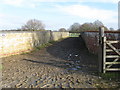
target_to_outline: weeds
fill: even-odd
[[[26,52],[21,53],[21,55],[28,54],[34,52],[38,50],[40,50],[49,46],[50,46],[55,43],[64,39],[60,39],[57,41],[49,41],[48,43],[44,44],[43,44],[39,46],[34,47],[32,51]]]
[[[35,49],[40,50],[41,49],[49,46],[53,44],[50,43],[45,43],[47,44],[43,44],[37,47],[35,47]]]
[[[105,72],[107,73],[94,72],[94,75],[97,76],[98,76],[105,80],[109,80],[116,81],[120,81],[120,72]]]
[[[120,79],[119,75],[120,77],[120,73],[116,72],[108,72],[106,73],[101,73],[100,76],[105,79],[112,80],[119,80]]]

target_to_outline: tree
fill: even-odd
[[[98,28],[104,26],[105,27],[103,23],[101,21],[97,20],[93,22],[93,27],[95,28],[92,28],[96,31],[97,31],[100,29]]]
[[[110,31],[114,31],[114,28],[109,28]]]
[[[103,23],[101,21],[97,20],[92,23],[85,23],[81,25],[78,23],[74,23],[74,24],[70,26],[69,31],[72,32],[77,32],[90,31],[98,31],[99,29],[99,27],[104,26],[106,32],[108,30],[107,27],[105,27]]]
[[[30,19],[32,20],[28,20],[26,24],[23,26],[22,25],[22,30],[32,30],[30,31],[39,30],[44,30],[45,26],[42,22],[42,21],[35,19]]]
[[[101,21],[97,20],[92,23],[85,23],[80,26],[80,31],[98,31],[100,29],[98,28],[104,26],[106,32],[108,30],[107,27],[105,27],[103,23]]]
[[[102,21],[97,20],[93,22],[93,25],[96,27],[100,27],[105,25],[101,22]]]
[[[60,28],[59,31],[61,32],[65,32],[68,31],[64,28]]]
[[[94,26],[93,23],[85,23],[80,26],[80,31],[85,31],[94,30]]]
[[[78,23],[74,23],[74,24],[70,26],[69,31],[72,32],[78,32],[80,29],[80,24]]]

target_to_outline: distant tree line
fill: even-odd
[[[77,22],[72,24],[68,29],[62,28],[61,28],[57,31],[63,32],[68,31],[72,33],[73,32],[78,32],[91,31],[98,31],[99,29],[99,27],[104,27],[106,32],[107,31],[109,30],[110,31],[119,31],[120,29],[116,30],[113,29],[115,28],[110,28],[108,29],[101,21],[97,20],[92,23],[90,22],[89,24],[88,22],[86,23],[81,24],[81,25],[78,23]]]
[[[71,32],[77,32],[90,31],[98,31],[99,29],[99,27],[104,26],[105,28],[105,30],[108,30],[107,26],[106,28],[104,25],[101,21],[97,20],[92,23],[85,23],[81,25],[79,23],[75,23],[69,27],[68,31]],[[112,28],[111,27],[111,29],[112,29]]]
[[[58,30],[56,31],[62,32],[66,32],[67,31],[72,32],[76,32],[91,31],[98,31],[99,29],[99,27],[104,26],[105,28],[105,30],[115,31],[113,30],[115,29],[111,28],[108,29],[101,21],[97,20],[92,23],[90,22],[89,24],[88,22],[86,23],[81,24],[81,25],[78,23],[77,22],[72,24],[68,29],[62,28],[61,28]],[[35,19],[31,19],[29,20],[22,26],[20,26],[22,27],[16,30],[8,30],[11,31],[22,31],[20,30],[25,31],[44,31],[45,29],[45,24],[40,20]],[[117,30],[120,31],[120,29]]]

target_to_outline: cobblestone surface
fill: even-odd
[[[3,58],[2,62],[3,66],[2,75],[3,73],[2,82],[2,87],[5,88],[105,88],[116,87],[118,86],[118,82],[104,80],[98,76],[95,75],[95,71],[96,73],[98,69],[96,62],[97,64],[97,57],[93,55],[90,54],[87,50],[81,38],[69,38],[59,42],[58,42],[53,45],[43,49],[32,52],[28,54],[24,54]]]

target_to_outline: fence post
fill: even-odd
[[[105,43],[106,37],[104,37],[104,27],[99,27],[99,50],[98,55],[99,65],[98,63],[99,67],[99,72],[104,73],[105,73],[105,64],[106,54],[105,49],[106,51],[106,44]]]
[[[103,42],[102,47],[102,54],[103,66],[103,73],[107,72],[106,71],[105,68],[106,70],[106,39],[105,35],[102,39]]]

